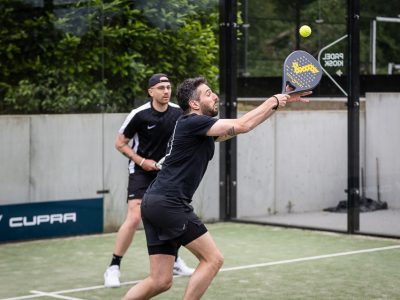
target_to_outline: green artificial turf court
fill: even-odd
[[[257,225],[234,223],[206,224],[226,259],[223,267],[202,299],[400,299],[400,240],[377,238]],[[116,234],[108,234],[14,243],[0,244],[0,299],[62,299],[77,300],[120,299],[134,283],[147,276],[149,267],[144,232],[140,229],[136,234],[134,242],[122,261],[121,276],[122,287],[115,289],[103,289],[103,273],[110,261]],[[175,277],[172,289],[153,299],[181,299],[188,279],[187,277]],[[197,259],[184,248],[179,252],[189,266],[195,266]]]

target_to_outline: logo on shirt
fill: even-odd
[[[156,127],[156,125],[149,125],[148,124],[147,129],[150,130]]]

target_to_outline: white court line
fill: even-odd
[[[373,248],[369,249],[352,251],[346,252],[336,253],[324,255],[309,257],[300,258],[296,259],[285,260],[273,262],[257,264],[236,267],[226,268],[221,269],[220,272],[229,271],[239,270],[253,268],[269,266],[285,264],[292,263],[321,259],[325,258],[329,258],[343,256],[358,254],[373,252],[388,250],[390,250],[400,248],[400,245],[393,245],[395,246],[390,246],[378,248]]]
[[[59,299],[74,300],[84,300],[84,299],[72,297],[64,296],[53,293],[49,293],[38,291],[32,290],[31,293],[42,296],[46,296]]]
[[[231,271],[269,266],[285,264],[307,261],[329,258],[351,255],[375,252],[388,250],[399,249],[400,245],[391,246],[352,251],[335,253],[323,255],[307,257],[294,259],[277,261],[273,262],[256,264],[227,268],[222,268],[219,272],[224,272]],[[82,288],[59,291],[48,293],[49,296],[53,296],[66,293],[70,293],[75,292],[92,290],[104,288],[105,287],[102,285],[95,286]],[[19,300],[36,298],[42,296],[37,294],[35,295],[31,295],[23,296],[12,298],[0,299],[1,300]],[[136,284],[142,280],[134,280],[136,281],[123,282],[121,285]],[[79,299],[77,298],[61,298],[64,299]],[[176,277],[182,277],[180,276],[173,276]]]

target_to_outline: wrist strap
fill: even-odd
[[[276,99],[277,104],[272,108],[273,110],[277,110],[279,106],[279,102],[278,98],[274,95],[272,97]]]
[[[145,158],[142,158],[142,159],[141,161],[139,165],[141,168],[145,160]]]

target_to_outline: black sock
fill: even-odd
[[[112,259],[110,266],[114,265],[118,265],[120,268],[120,264],[121,262],[122,256],[120,256],[113,254]]]

